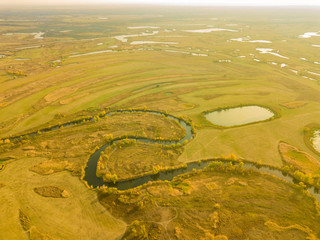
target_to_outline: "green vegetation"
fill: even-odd
[[[244,11],[211,9],[196,11],[186,10],[182,12],[170,10],[161,13],[164,17],[150,17],[150,12],[157,16],[160,10],[143,8],[138,10],[139,14],[113,14],[119,10],[91,10],[76,17],[62,9],[56,9],[55,14],[43,15],[46,20],[46,27],[37,22],[24,23],[15,22],[15,26],[8,25],[6,21],[1,21],[2,33],[29,32],[45,31],[44,40],[37,40],[31,35],[1,35],[1,48],[7,50],[0,53],[8,56],[0,59],[0,75],[5,83],[0,90],[1,98],[0,119],[1,125],[0,134],[3,138],[43,126],[49,121],[57,123],[67,121],[85,109],[124,108],[147,108],[155,110],[162,110],[174,115],[183,115],[191,118],[198,130],[195,140],[187,146],[179,161],[186,162],[233,152],[241,157],[281,167],[281,159],[277,151],[277,144],[280,140],[290,142],[301,150],[308,152],[300,135],[306,124],[319,122],[319,88],[317,75],[312,76],[307,71],[317,73],[318,50],[311,44],[317,44],[317,38],[303,39],[297,37],[305,32],[318,28],[318,15],[307,11],[277,12],[276,21],[269,21],[274,15],[274,11],[260,9],[258,14],[254,9]],[[202,112],[228,106],[249,105],[267,106],[282,116],[275,120],[222,131],[214,128],[201,117]],[[149,29],[128,29],[129,26],[157,26],[159,34],[140,37],[130,37],[126,43],[112,37],[127,34],[139,34]],[[214,32],[205,34],[184,32],[189,29],[198,29],[213,24],[218,28],[230,28],[240,32]],[[131,45],[131,41],[170,41],[179,42],[174,45]],[[286,59],[269,54],[260,54],[255,48],[271,48],[290,59]],[[231,41],[229,40],[249,36],[253,39],[267,40],[273,43],[255,43]],[[113,52],[71,57],[75,52],[86,53],[111,49]],[[16,79],[6,72],[9,71],[21,71],[27,75]],[[207,54],[208,56],[194,56],[178,52],[185,52]],[[25,11],[25,19],[33,18],[32,12]],[[247,148],[248,142],[254,142],[256,147],[251,149]],[[22,49],[18,48],[40,45],[38,48]],[[223,21],[225,15],[232,16],[229,20]],[[107,15],[106,20],[99,19],[100,15]],[[305,21],[297,23],[296,16]],[[232,62],[218,62],[227,58]],[[317,81],[311,81],[303,76],[311,77]],[[225,26],[237,22],[237,26]],[[217,20],[211,20],[212,16],[216,16]],[[15,58],[31,60],[20,61]],[[297,75],[290,70],[298,71]],[[196,21],[199,25],[191,25]],[[260,59],[259,63],[252,59]],[[293,108],[297,103],[300,107]],[[242,136],[247,136],[245,142]],[[281,68],[283,63],[288,65]]]
[[[295,169],[303,171],[305,173],[311,174],[315,176],[320,176],[320,162],[309,154],[305,152],[303,152],[296,148],[286,143],[280,141],[279,146],[279,151],[282,157],[285,164],[289,166],[291,166],[292,165]]]
[[[113,6],[97,8],[77,7],[73,9],[57,8],[0,9],[0,197],[1,210],[0,239],[216,239],[320,239],[319,206],[304,190],[309,185],[320,187],[320,154],[311,146],[310,137],[319,126],[320,112],[319,37],[300,38],[306,32],[317,32],[320,28],[320,17],[317,10],[307,8],[290,10],[266,8],[173,8],[140,6],[135,8]],[[154,182],[126,191],[102,187],[100,191],[91,189],[82,179],[90,156],[106,143],[110,144],[101,155],[95,174],[112,183],[182,167],[189,163],[222,157],[237,162],[237,166],[214,162],[204,171],[195,170],[170,182],[164,181]],[[204,118],[203,114],[213,109],[249,105],[265,106],[275,113],[273,120],[229,128],[216,128]],[[242,160],[281,169],[298,180],[298,185],[290,185],[273,177],[242,169]],[[166,140],[176,142],[186,135],[184,128],[166,116],[177,116],[190,124],[194,134],[191,140],[169,145],[155,144]],[[185,31],[214,28],[215,31],[204,33]],[[152,139],[154,143],[142,143],[133,139]],[[261,53],[261,48],[273,48],[272,53]],[[154,114],[148,111],[162,112],[165,116]],[[49,128],[56,126],[57,130],[45,132]],[[138,41],[149,41],[142,44],[131,44]],[[234,31],[217,31],[227,29]]]
[[[320,189],[320,162],[316,159],[307,153],[301,151],[293,146],[283,142],[279,142],[279,151],[281,155],[285,165],[285,166],[281,169],[290,174],[297,180],[301,182],[301,186],[306,187],[302,183],[315,186]]]

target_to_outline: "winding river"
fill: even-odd
[[[88,161],[87,165],[85,169],[85,175],[83,179],[87,182],[89,186],[97,187],[103,185],[115,187],[122,190],[132,188],[143,184],[151,180],[155,180],[158,176],[157,175],[153,176],[147,176],[127,181],[118,182],[117,184],[113,184],[108,182],[104,182],[102,178],[98,178],[96,175],[97,163],[99,159],[102,152],[109,146],[115,143],[124,139],[130,139],[135,140],[138,142],[151,143],[164,145],[179,144],[177,143],[183,144],[184,140],[189,140],[193,137],[193,133],[192,128],[187,122],[183,120],[170,115],[154,111],[149,111],[147,112],[158,115],[165,116],[170,119],[175,121],[178,123],[185,129],[186,133],[184,137],[178,141],[154,140],[146,138],[124,137],[114,139],[113,141],[104,145],[91,155]],[[134,112],[141,112],[143,111],[136,110],[130,111],[125,110],[123,111],[118,111],[109,113],[111,117],[111,115],[115,113]],[[178,169],[177,172],[181,169]],[[173,175],[171,179],[174,177]],[[162,173],[159,174],[162,175]]]
[[[104,182],[102,178],[98,178],[96,175],[97,162],[98,162],[101,152],[105,150],[109,145],[121,140],[125,138],[117,138],[112,142],[104,145],[90,156],[85,171],[85,175],[83,179],[87,182],[89,186],[95,187],[101,186],[114,187],[120,190],[125,190],[139,186],[144,184],[150,181],[165,180],[171,181],[174,177],[184,173],[190,172],[194,169],[203,169],[208,166],[211,162],[216,161],[221,161],[225,163],[231,162],[229,160],[221,159],[217,159],[207,160],[199,162],[193,162],[187,163],[187,167],[172,170],[162,171],[157,174],[153,175],[149,175],[115,183],[109,182]],[[166,115],[162,113],[156,112],[149,112],[149,113],[166,116],[171,119],[179,123],[186,130],[186,134],[183,138],[178,141],[169,141],[153,140],[145,138],[127,138],[130,139],[136,139],[136,141],[159,144],[168,145],[180,143],[181,144],[186,140],[190,140],[193,136],[192,128],[186,121],[177,118],[171,115]],[[299,183],[293,177],[278,169],[249,162],[244,162],[243,167],[247,169],[252,169],[257,170],[261,172],[273,175],[290,183]],[[307,190],[320,202],[320,193],[318,189],[312,186],[308,186]],[[116,111],[119,112],[130,112],[128,111]],[[140,112],[138,111],[130,111],[133,112]],[[113,113],[109,114],[112,115]]]
[[[120,190],[124,190],[136,187],[144,184],[150,181],[165,180],[171,180],[176,176],[192,171],[194,169],[203,169],[209,165],[212,161],[221,161],[226,164],[232,160],[218,159],[206,160],[194,162],[187,163],[186,167],[172,170],[162,171],[154,175],[149,175],[115,183],[109,182],[104,182],[102,178],[98,178],[96,175],[97,163],[99,159],[101,152],[105,150],[110,145],[124,139],[134,139],[139,142],[167,145],[175,144],[179,143],[183,145],[183,141],[192,139],[194,134],[191,125],[183,120],[170,115],[154,111],[132,110],[119,110],[117,111],[109,112],[99,117],[110,116],[119,113],[127,113],[146,112],[167,117],[177,122],[185,129],[186,133],[184,137],[178,141],[154,140],[146,138],[122,137],[114,139],[113,141],[102,146],[90,156],[85,169],[85,175],[83,179],[85,181],[91,186],[95,188],[99,186],[105,186],[118,188]],[[298,183],[298,181],[291,176],[279,169],[254,163],[250,162],[244,162],[243,167],[247,169],[253,169],[263,173],[271,174],[290,183]],[[18,141],[22,139],[26,136],[35,136],[41,133],[53,131],[58,129],[62,126],[63,127],[70,126],[83,123],[83,119],[65,123],[61,125],[57,125],[19,136],[8,138],[12,141]],[[307,191],[315,197],[320,203],[320,190],[312,186],[307,186]],[[94,117],[85,118],[86,121],[94,121]]]

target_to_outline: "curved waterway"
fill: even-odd
[[[103,186],[112,187],[116,188],[120,190],[125,190],[140,186],[151,181],[156,181],[160,180],[162,181],[166,180],[170,181],[176,176],[186,173],[190,172],[194,169],[200,170],[206,168],[211,163],[215,161],[220,161],[226,164],[233,161],[222,159],[213,159],[199,162],[191,162],[186,165],[188,167],[171,170],[160,172],[158,174],[145,176],[129,180],[117,182],[117,183],[108,182],[104,182],[101,178],[96,177],[95,172],[87,172],[91,169],[96,169],[97,163],[93,161],[88,163],[86,172],[90,174],[83,179],[90,182],[89,185],[94,187]],[[299,182],[291,176],[284,172],[276,168],[260,165],[254,163],[248,162],[244,162],[242,166],[246,169],[252,169],[262,173],[266,173],[277,177],[289,183],[298,184]],[[320,204],[320,190],[312,186],[307,186],[307,191],[316,198]],[[95,158],[100,156],[98,155],[94,156],[95,152],[90,158],[91,160],[91,157]],[[88,176],[92,177],[92,179],[88,180]],[[233,164],[237,164],[235,161]],[[98,150],[96,153],[100,152]]]
[[[85,175],[83,179],[87,182],[89,186],[97,187],[100,186],[115,187],[120,190],[124,190],[136,187],[144,184],[150,181],[165,180],[171,180],[176,176],[190,172],[194,169],[203,169],[209,165],[212,161],[221,161],[225,163],[231,162],[230,160],[220,159],[205,160],[200,162],[189,162],[186,167],[172,170],[163,171],[153,175],[149,175],[129,180],[117,182],[118,183],[104,182],[102,178],[97,178],[96,173],[97,163],[99,159],[101,152],[105,150],[106,147],[115,142],[126,138],[126,137],[115,139],[110,143],[104,145],[90,156],[85,171]],[[130,110],[121,110],[117,111],[109,112],[99,117],[108,116],[118,113],[124,113],[145,112],[165,116],[179,123],[186,131],[186,135],[178,141],[153,140],[145,138],[127,138],[129,139],[135,139],[141,142],[169,145],[173,144],[182,143],[186,140],[190,140],[193,136],[192,126],[185,121],[170,115],[154,111]],[[248,162],[244,162],[243,167],[247,169],[253,169],[263,173],[271,174],[290,183],[298,183],[298,181],[286,173],[278,169],[267,166],[264,166]],[[19,141],[25,136],[35,136],[41,133],[53,131],[58,129],[62,126],[65,127],[83,123],[83,119],[66,123],[59,126],[54,126],[30,133],[19,136],[8,138],[12,141]],[[320,203],[320,190],[312,186],[307,187],[308,192],[314,196]],[[94,121],[94,116],[84,120],[88,121]]]
[[[175,117],[171,115],[166,115],[166,114],[154,111],[148,111],[148,113],[165,116],[170,119],[175,121],[179,124],[185,129],[186,133],[184,137],[178,141],[154,140],[146,138],[126,137],[122,137],[114,139],[113,141],[104,145],[91,155],[88,161],[87,165],[85,169],[85,175],[83,179],[87,182],[89,186],[97,187],[105,185],[111,187],[116,187],[120,189],[127,189],[135,187],[143,184],[151,180],[156,180],[157,175],[153,176],[147,176],[127,181],[118,182],[117,184],[113,184],[108,182],[104,182],[102,178],[98,178],[96,175],[97,163],[99,159],[102,152],[109,146],[115,143],[124,139],[128,139],[135,140],[139,142],[158,144],[164,145],[179,144],[177,143],[183,144],[185,140],[189,140],[193,137],[193,133],[192,128],[187,122],[181,119]],[[134,112],[143,112],[136,110],[130,111],[121,111],[111,112],[110,115],[115,113]]]
[[[108,146],[125,138],[117,138],[112,142],[104,145],[90,156],[85,171],[85,175],[83,179],[87,182],[89,186],[95,187],[101,186],[114,187],[120,190],[125,190],[133,188],[144,184],[150,181],[165,180],[171,181],[175,176],[190,172],[194,169],[203,169],[208,166],[211,162],[216,161],[221,161],[225,163],[231,162],[230,160],[220,159],[207,160],[199,162],[193,162],[187,163],[187,167],[172,170],[162,171],[157,174],[153,175],[149,175],[129,180],[121,181],[116,183],[108,182],[104,182],[102,178],[98,178],[96,175],[97,163],[99,159],[101,152],[105,150]],[[190,140],[193,136],[192,127],[188,123],[183,120],[170,115],[167,115],[168,118],[174,120],[180,124],[186,131],[185,137],[178,141],[168,141],[154,140],[143,138],[127,138],[130,139],[135,139],[138,141],[148,143],[155,143],[159,144],[168,145],[180,143],[182,144],[185,140]],[[290,183],[298,183],[298,181],[291,176],[284,172],[278,169],[267,166],[260,165],[249,162],[244,162],[243,167],[247,169],[253,169],[263,173],[271,174]],[[320,202],[320,194],[319,189],[312,186],[308,186],[307,190]],[[165,114],[157,112],[148,112],[153,114],[164,115],[165,117]],[[128,111],[118,111],[121,112],[130,112]],[[138,111],[131,111],[134,112],[140,112]]]

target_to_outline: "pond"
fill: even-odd
[[[314,37],[320,36],[320,33],[318,32],[307,32],[302,35],[299,35],[299,38],[310,38],[316,36]]]
[[[274,51],[274,49],[266,48],[256,48],[257,51],[260,51],[261,54],[269,54],[283,58],[288,59],[289,59],[288,57],[280,55],[280,54],[272,52]]]
[[[266,108],[258,106],[244,106],[242,107],[230,108],[218,110],[211,112],[205,114],[206,119],[215,125],[221,126],[225,127],[238,126],[251,123],[258,122],[270,119],[270,118],[274,117],[274,113],[270,110]]]
[[[194,53],[181,51],[173,50],[166,50],[168,49],[164,50],[165,52],[176,53],[186,54],[194,56],[198,56],[207,57],[208,55],[209,54]]]
[[[313,147],[316,151],[320,153],[320,130],[316,130],[317,131],[314,131],[312,139],[311,137],[311,142]]]
[[[249,40],[252,39],[248,36],[246,37],[245,37],[230,39],[230,41],[246,42],[251,43],[272,43],[271,41],[265,40]]]
[[[220,31],[236,32],[238,32],[238,30],[229,29],[215,28],[208,28],[210,29],[205,29],[189,30],[184,30],[184,32],[199,33],[208,33]]]
[[[133,37],[148,36],[150,36],[155,35],[159,33],[159,31],[153,31],[152,33],[144,32],[143,32],[140,34],[127,35],[123,35],[115,36],[114,38],[122,42],[127,42],[128,40],[128,38]]]
[[[157,29],[161,27],[151,26],[135,26],[133,27],[128,27],[128,29],[143,29],[147,28],[152,29]]]
[[[165,42],[149,41],[133,41],[129,44],[133,45],[148,44],[178,44],[178,42]]]

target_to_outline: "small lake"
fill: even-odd
[[[238,32],[238,30],[227,29],[217,28],[208,28],[210,29],[205,29],[189,30],[184,30],[184,32],[199,33],[208,33],[220,31],[236,32]]]
[[[224,109],[218,110],[211,112],[205,114],[206,119],[215,125],[227,127],[236,126],[267,120],[273,117],[274,113],[270,110],[269,109],[258,106],[242,106],[244,107],[240,107]]]
[[[312,136],[311,141],[313,147],[316,151],[320,153],[320,130],[316,130],[313,134],[313,138]]]
[[[128,29],[143,29],[147,28],[152,29],[157,29],[161,27],[151,26],[136,26],[134,27],[128,27]]]
[[[283,56],[277,53],[274,53],[273,50],[275,49],[265,48],[256,48],[256,50],[260,52],[262,54],[269,54],[283,58],[288,59],[289,59],[289,57]]]
[[[133,37],[148,36],[150,36],[155,35],[159,33],[159,31],[153,31],[152,33],[144,32],[143,32],[140,34],[127,35],[123,35],[115,36],[114,38],[122,42],[127,42],[128,40],[128,38]]]

